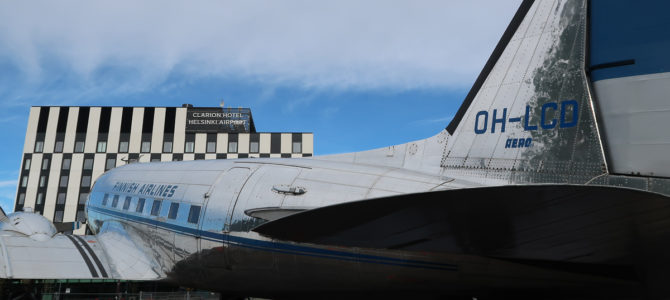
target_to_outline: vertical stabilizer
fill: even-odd
[[[451,134],[441,163],[444,170],[469,170],[469,175],[504,182],[550,182],[583,183],[607,171],[585,70],[587,0],[525,0],[520,8],[452,123],[446,128]]]

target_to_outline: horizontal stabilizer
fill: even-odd
[[[611,187],[564,185],[532,185],[528,186],[506,186],[440,191],[380,198],[329,206],[299,213],[266,223],[253,230],[259,233],[276,239],[343,246],[473,254],[504,258],[589,263],[618,264],[630,264],[638,246],[649,246],[658,241],[670,241],[670,227],[666,224],[670,216],[670,199],[657,194],[635,190]]]

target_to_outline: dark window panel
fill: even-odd
[[[32,162],[32,159],[31,158],[27,158],[24,160],[23,169],[25,170],[29,170]]]
[[[179,203],[171,203],[168,214],[168,219],[176,219],[177,217],[179,207]]]
[[[64,212],[61,210],[57,211],[56,211],[54,215],[54,222],[55,222],[59,223],[63,221],[63,218]]]
[[[146,199],[144,198],[139,198],[138,201],[137,205],[136,210],[137,213],[141,213],[143,212]]]
[[[190,223],[197,224],[199,219],[201,208],[200,206],[192,205],[190,208],[189,212],[188,221]]]
[[[57,203],[55,204],[65,204],[66,198],[66,193],[58,193],[57,199]]]
[[[144,134],[151,134],[153,131],[154,116],[155,108],[153,107],[147,107],[145,108],[144,109],[144,114],[143,118],[142,133]],[[149,135],[149,139],[151,138],[150,135]]]
[[[69,170],[71,165],[71,158],[64,158],[62,162],[62,170]]]
[[[79,196],[78,204],[82,205],[85,204],[88,199],[88,195],[90,195],[87,193],[81,193]]]
[[[86,133],[87,130],[90,111],[90,107],[80,107],[78,117],[76,131],[76,133]]]
[[[279,133],[272,133],[271,135],[270,148],[271,149],[270,153],[277,154],[281,153],[281,134]]]
[[[131,130],[132,126],[132,122],[133,108],[131,107],[124,107],[122,111],[121,129],[121,133],[125,133],[129,134]]]
[[[60,107],[59,110],[59,114],[57,126],[57,133],[65,133],[70,109],[69,107]],[[64,135],[63,134],[61,139],[59,139],[57,136],[57,140],[63,140],[64,139]]]
[[[176,108],[174,107],[169,107],[166,109],[166,113],[164,127],[164,132],[166,133],[170,133],[170,134],[174,133],[175,125],[176,112]]]
[[[122,210],[128,210],[130,206],[131,200],[132,198],[130,196],[126,196],[123,206]]]
[[[152,203],[151,214],[153,216],[158,216],[160,212],[160,209],[162,202],[161,200],[154,200],[153,205]]]
[[[102,107],[101,110],[98,133],[99,132],[100,134],[104,134],[109,132],[112,108],[110,107]],[[106,134],[105,136],[105,141],[106,139]]]
[[[49,113],[49,107],[41,107],[40,110],[38,120],[37,133],[46,133],[47,126]],[[44,137],[42,137],[43,141]]]

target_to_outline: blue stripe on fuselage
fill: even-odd
[[[668,15],[670,11],[670,1],[664,0],[642,0],[638,1],[622,0],[592,0],[590,10],[590,62],[589,67],[606,65],[629,60],[635,60],[634,64],[616,66],[593,70],[590,75],[593,81],[631,76],[670,72],[670,19]]]
[[[159,221],[154,219],[129,214],[121,212],[98,207],[89,206],[88,209],[100,213],[135,222],[153,225],[159,227],[179,233],[199,237],[208,240],[241,246],[258,250],[276,252],[305,256],[361,262],[398,266],[449,271],[458,271],[458,265],[450,264],[401,259],[370,255],[361,254],[310,247],[306,246],[245,238],[231,235],[200,230]]]

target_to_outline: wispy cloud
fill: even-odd
[[[453,115],[449,115],[444,117],[432,118],[417,120],[410,122],[411,125],[428,125],[441,124],[445,124],[445,125],[452,120],[454,116]]]
[[[4,181],[0,181],[0,187],[9,187],[11,186],[16,187],[17,183],[17,180],[2,180]]]
[[[69,99],[86,98],[103,93],[131,93],[159,86],[175,73],[195,77],[229,77],[257,81],[270,85],[289,85],[312,89],[326,88],[403,90],[421,88],[452,88],[470,84],[471,79],[480,69],[521,0],[507,1],[488,0],[466,1],[423,0],[419,1],[382,0],[362,1],[351,0],[318,2],[302,0],[199,1],[195,2],[153,0],[85,1],[64,0],[60,1],[0,1],[0,65],[4,64],[28,86],[67,81],[72,85],[72,90],[62,89]]]

